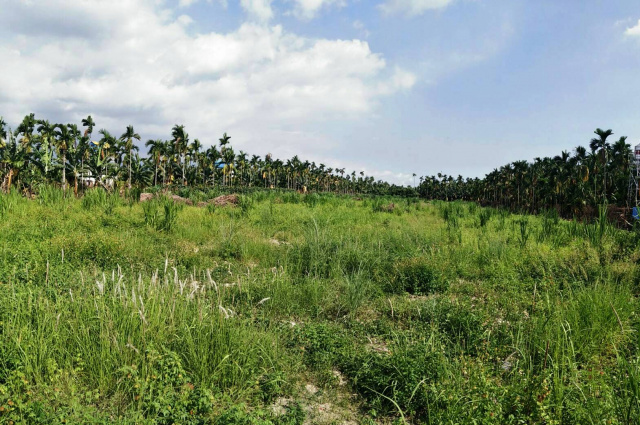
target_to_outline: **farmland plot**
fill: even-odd
[[[177,205],[165,197],[144,204],[96,191],[79,200],[57,196],[54,191],[33,201],[14,195],[0,195],[0,423],[193,423],[248,424],[413,423],[552,424],[597,423],[628,424],[640,422],[637,296],[640,233],[615,230],[603,219],[585,224],[562,220],[550,213],[535,217],[515,215],[470,204],[375,198],[361,200],[330,195],[264,192],[241,196],[236,206],[208,207]]]

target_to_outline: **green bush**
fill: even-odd
[[[443,292],[448,289],[448,282],[443,277],[441,272],[437,270],[434,266],[422,259],[406,260],[396,264],[396,288],[407,293],[415,295],[428,295],[434,293]]]
[[[249,195],[240,195],[238,205],[240,209],[242,215],[248,215],[248,213],[252,210],[254,206],[254,202],[252,197]]]
[[[146,225],[159,231],[171,231],[176,225],[179,212],[183,209],[183,204],[178,203],[167,197],[154,197],[153,199],[143,203],[143,208],[144,220]]]
[[[244,405],[237,405],[227,410],[215,419],[215,425],[301,425],[305,422],[306,414],[301,405],[297,403],[290,406],[285,406],[285,413],[279,416],[271,412],[267,412],[263,410],[255,410],[251,411]]]
[[[485,228],[490,219],[492,215],[493,210],[492,210],[488,208],[482,208],[479,213],[478,215],[479,219],[479,223],[481,228]]]
[[[59,205],[64,202],[65,195],[62,189],[48,184],[40,184],[37,190],[39,202],[43,205],[51,207]]]
[[[11,198],[10,195],[4,195],[0,194],[0,218],[1,218],[14,207],[15,203]]]
[[[409,415],[421,420],[428,420],[430,411],[436,411],[443,406],[444,401],[439,399],[436,387],[446,374],[446,361],[441,354],[431,351],[427,345],[419,343],[415,344],[409,344],[404,341],[393,344],[389,347],[390,353],[382,353],[361,351],[343,360],[341,368],[359,394],[364,397],[373,408],[385,414],[394,414]]]
[[[99,208],[103,208],[106,204],[108,196],[107,192],[101,188],[91,188],[84,193],[81,204],[84,209],[89,210]]]
[[[325,368],[338,363],[347,349],[347,342],[343,333],[338,327],[323,323],[310,323],[304,326],[295,328],[291,339],[289,343],[290,347],[300,349],[303,353],[303,359],[305,364],[313,369],[318,370]]]
[[[527,218],[522,218],[516,221],[518,222],[519,228],[518,241],[520,245],[523,249],[526,245],[530,235],[530,230],[529,223]]]
[[[138,404],[145,417],[153,420],[156,424],[168,425],[177,423],[190,424],[201,424],[204,418],[211,414],[213,395],[210,391],[195,384],[183,367],[182,359],[175,353],[166,349],[160,352],[151,347],[145,352],[145,364],[143,370],[135,365],[122,367],[119,372],[124,391],[128,394],[132,403]]]

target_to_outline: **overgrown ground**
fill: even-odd
[[[44,188],[36,201],[9,194],[0,197],[0,423],[319,424],[427,423],[438,424],[635,424],[640,422],[640,374],[637,305],[640,251],[638,233],[613,230],[603,221],[590,226],[556,219],[553,215],[525,217],[460,203],[442,203],[261,192],[243,197],[238,208],[179,208],[162,200],[143,205],[94,191],[82,200],[62,199],[58,191]]]

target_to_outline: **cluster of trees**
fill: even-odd
[[[47,120],[37,119],[33,113],[26,116],[13,132],[0,116],[0,180],[3,190],[8,191],[14,186],[23,191],[32,191],[40,183],[59,183],[65,191],[72,185],[75,195],[87,185],[110,187],[185,186],[211,187],[216,186],[282,188],[300,190],[330,191],[345,193],[401,194],[411,190],[384,182],[354,171],[349,174],[344,168],[334,168],[300,159],[297,155],[286,161],[274,158],[269,154],[262,157],[241,151],[235,152],[226,133],[219,139],[219,143],[205,149],[199,139],[191,140],[183,125],[175,125],[171,131],[171,139],[146,140],[147,155],[140,155],[138,143],[142,138],[130,124],[119,137],[102,128],[95,135],[96,124],[91,116],[81,120],[81,127],[75,124],[52,124]]]
[[[16,188],[24,192],[33,192],[40,183],[58,183],[66,192],[71,186],[76,195],[88,186],[143,188],[150,186],[255,187],[386,195],[417,196],[414,188],[394,185],[354,171],[349,173],[343,168],[334,168],[301,159],[297,156],[283,161],[268,154],[263,157],[235,151],[230,143],[230,138],[225,132],[217,143],[205,148],[198,138],[191,140],[183,125],[175,125],[171,131],[171,139],[146,140],[147,155],[140,155],[141,137],[130,124],[119,137],[104,129],[95,132],[96,125],[91,116],[81,120],[81,124],[52,124],[48,120],[36,119],[33,113],[26,116],[13,132],[0,116],[0,186],[4,192]],[[555,157],[535,158],[533,162],[517,161],[494,170],[483,178],[464,178],[440,174],[421,177],[416,193],[427,199],[464,200],[516,210],[535,212],[555,208],[564,215],[579,215],[587,209],[602,204],[625,206],[635,201],[635,193],[629,193],[629,177],[633,159],[631,148],[624,136],[612,142],[613,131],[597,129],[588,147],[579,146],[571,153],[564,151]]]
[[[555,208],[564,215],[579,215],[587,209],[603,204],[626,206],[631,202],[635,202],[635,193],[629,193],[629,183],[630,169],[633,159],[631,148],[625,137],[621,137],[616,141],[612,141],[613,131],[597,129],[588,147],[577,146],[572,154],[566,151],[554,157],[535,158],[533,162],[517,161],[493,170],[483,178],[466,179],[439,174],[437,176],[421,177],[418,189],[421,196],[432,199],[453,200],[457,199],[466,200],[523,211],[535,212]]]

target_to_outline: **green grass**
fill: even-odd
[[[383,198],[356,199],[331,195],[261,192],[243,194],[237,207],[178,207],[163,197],[144,204],[135,202],[137,194],[123,198],[94,189],[79,200],[64,197],[54,188],[43,188],[37,201],[14,195],[0,196],[0,423],[91,423],[226,424],[379,423],[576,424],[631,424],[640,422],[640,373],[637,304],[640,253],[638,233],[617,231],[602,216],[595,224],[562,221],[556,215],[520,216],[459,202],[449,203]],[[184,192],[180,195],[202,201],[206,194]]]

